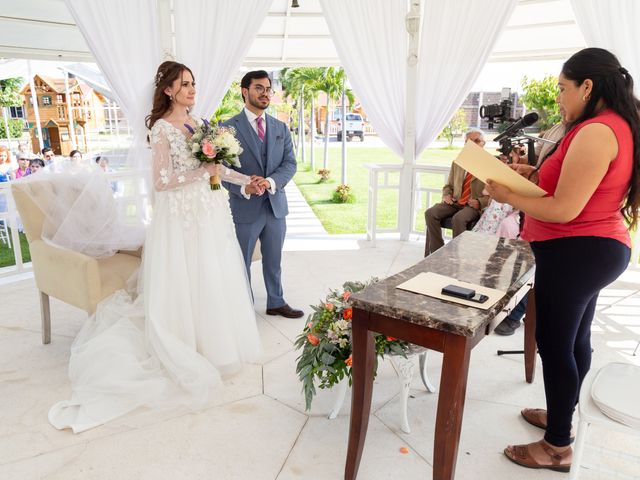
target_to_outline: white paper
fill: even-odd
[[[545,191],[516,172],[507,165],[471,141],[467,141],[465,145],[457,157],[453,162],[485,183],[489,179],[507,187],[513,192],[528,197],[541,197],[547,194]]]
[[[432,272],[423,272],[399,285],[396,288],[464,305],[486,310],[490,308],[504,296],[506,292],[458,280],[454,278],[445,276]],[[442,288],[450,284],[471,289],[478,293],[486,295],[490,298],[484,303],[479,303],[447,295],[441,293]]]

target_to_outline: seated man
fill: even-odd
[[[447,183],[443,188],[443,201],[426,210],[425,217],[427,230],[426,234],[425,257],[442,247],[444,243],[441,230],[441,220],[452,217],[453,238],[465,231],[469,223],[478,220],[481,210],[487,206],[489,197],[483,194],[485,184],[455,164],[452,164]],[[465,141],[470,140],[484,148],[485,141],[482,132],[478,130],[470,130],[465,137]]]

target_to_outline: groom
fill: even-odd
[[[238,239],[244,258],[249,278],[252,254],[259,238],[261,243],[263,274],[267,292],[267,314],[299,319],[304,315],[303,311],[291,308],[284,300],[281,279],[281,259],[286,230],[287,200],[284,188],[296,172],[297,167],[289,131],[286,124],[264,113],[273,94],[270,77],[266,71],[250,71],[241,79],[241,90],[245,105],[244,110],[223,125],[234,127],[243,150],[240,156],[241,167],[237,170],[244,174],[257,177],[251,184],[242,187],[224,182],[229,194],[229,200]]]

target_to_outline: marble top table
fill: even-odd
[[[457,237],[440,249],[412,267],[369,287],[350,298],[353,306],[353,362],[352,377],[353,383],[349,441],[345,471],[345,480],[352,480],[356,478],[367,430],[371,404],[375,358],[373,331],[398,338],[444,353],[436,420],[434,448],[433,478],[439,480],[453,480],[463,414],[470,355],[472,349],[492,328],[502,316],[532,287],[535,268],[534,259],[527,242],[503,239],[494,236],[468,231]],[[506,291],[506,295],[486,311],[394,288],[422,272],[433,272],[467,282]],[[525,342],[526,354],[529,358],[527,380],[532,382],[535,353],[535,342]],[[534,325],[535,313],[533,298],[530,294],[526,325]],[[528,339],[533,339],[533,329],[529,329]]]

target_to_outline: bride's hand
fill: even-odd
[[[212,176],[220,175],[224,171],[224,167],[220,164],[217,164],[212,162],[204,163],[204,167],[207,172]]]

